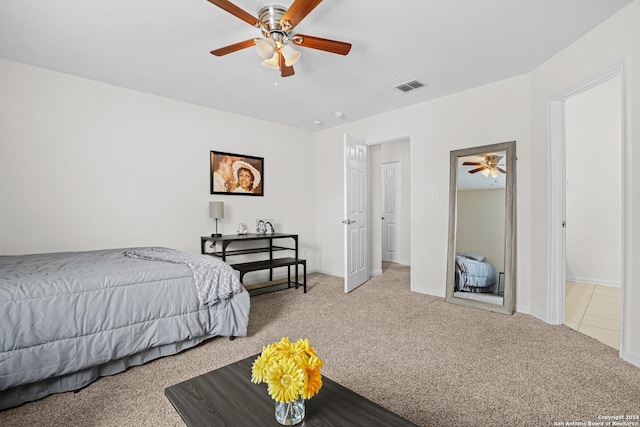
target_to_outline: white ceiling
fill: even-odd
[[[320,130],[529,72],[628,4],[631,0],[355,0],[346,1],[325,0],[298,25],[294,32],[353,43],[348,57],[304,48],[293,77],[281,78],[277,71],[263,67],[253,47],[222,57],[213,57],[211,50],[261,35],[258,30],[205,0],[0,0],[0,57],[19,62],[204,106],[309,130]],[[232,0],[236,5],[255,16],[261,7],[272,3],[261,0]],[[393,87],[416,78],[427,86],[405,93]],[[277,3],[289,7],[293,0],[283,0]],[[333,116],[337,111],[345,113],[343,119]],[[323,125],[313,125],[314,120],[321,120]]]

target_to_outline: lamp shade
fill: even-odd
[[[301,55],[302,54],[298,51],[294,50],[291,46],[287,44],[288,45],[283,45],[281,48],[281,52],[285,59],[285,64],[288,68],[289,67],[293,65],[297,62]]]
[[[256,43],[256,50],[258,54],[262,59],[267,60],[273,56],[275,47],[275,43],[273,39],[269,38],[259,39]]]
[[[217,201],[215,202],[210,202],[209,205],[209,217],[213,219],[220,219],[224,217],[224,203],[222,202]]]
[[[278,55],[274,54],[271,58],[266,60],[262,61],[262,65],[269,68],[276,69],[276,70],[279,68],[278,63]]]

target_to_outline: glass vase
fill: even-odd
[[[302,397],[289,402],[275,402],[275,417],[278,423],[282,425],[295,425],[301,422],[305,416],[305,401]]]

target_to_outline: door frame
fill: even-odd
[[[404,140],[407,140],[409,144],[409,182],[411,183],[409,193],[409,202],[410,206],[409,210],[410,218],[410,254],[409,258],[410,260],[410,271],[413,272],[413,267],[415,264],[415,229],[414,225],[415,211],[414,213],[415,206],[414,199],[416,192],[415,186],[413,185],[414,179],[414,155],[413,136],[410,134],[406,134],[381,140],[369,141],[364,141],[368,146],[372,146]],[[415,291],[415,283],[416,279],[415,274],[410,274],[410,289]],[[370,233],[374,229],[370,226]],[[385,160],[382,158],[381,163]]]
[[[547,190],[548,198],[547,233],[548,237],[547,260],[549,267],[547,285],[547,324],[564,324],[565,282],[565,268],[566,248],[564,223],[565,219],[565,186],[566,178],[565,169],[566,165],[565,150],[565,101],[615,77],[620,77],[621,123],[621,146],[622,204],[622,228],[621,293],[622,297],[620,339],[620,357],[627,360],[630,341],[629,321],[630,311],[629,303],[630,257],[631,245],[629,233],[631,212],[630,175],[631,168],[628,129],[627,68],[626,61],[623,59],[588,78],[582,82],[563,91],[550,99],[549,107],[548,170]]]

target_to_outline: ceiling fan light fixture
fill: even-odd
[[[487,168],[486,168],[480,172],[486,177],[489,177],[490,173],[490,170]]]
[[[278,54],[274,53],[271,58],[270,58],[263,60],[261,64],[266,67],[274,69],[279,69],[278,60]]]
[[[494,178],[499,176],[499,171],[495,168],[491,168],[491,172],[490,172],[492,177],[494,177]]]
[[[301,55],[300,51],[297,51],[287,44],[284,44],[280,50],[285,59],[285,65],[288,67],[293,66],[297,62]]]
[[[275,49],[275,45],[276,45],[274,40],[270,38],[261,38],[256,43],[256,51],[261,58],[265,60],[268,60],[274,56]]]

